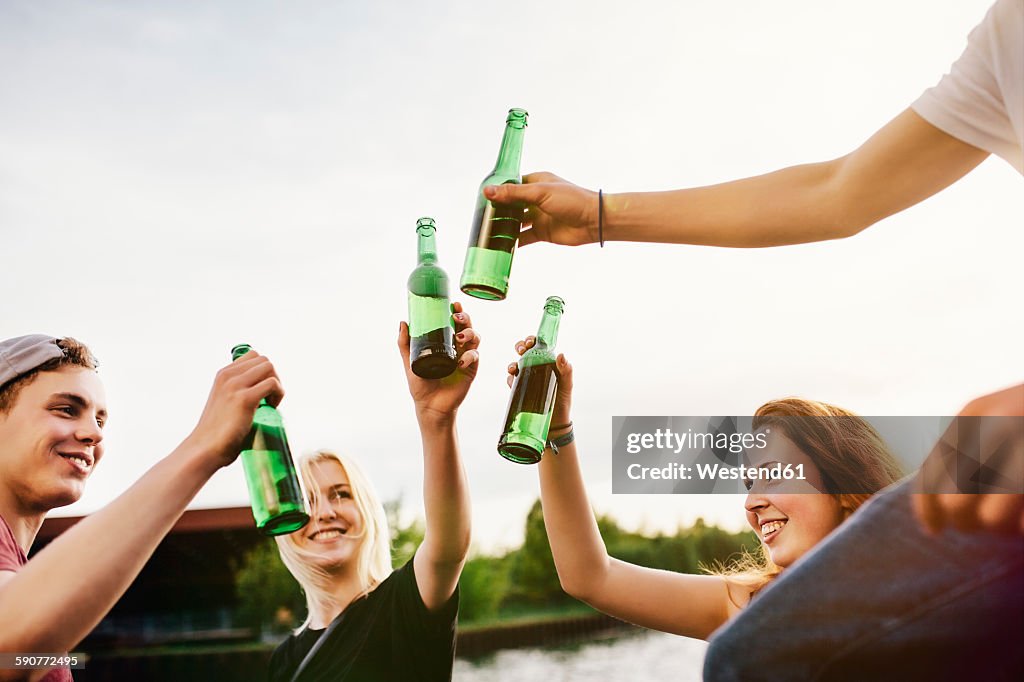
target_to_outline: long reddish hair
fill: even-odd
[[[793,443],[814,462],[821,474],[825,487],[824,493],[832,495],[841,506],[844,521],[875,493],[900,479],[903,475],[899,464],[877,431],[864,419],[842,408],[822,402],[790,397],[765,403],[754,413],[753,430],[769,427],[780,428]],[[752,597],[778,576],[782,569],[772,561],[762,546],[758,554],[746,554],[729,569],[714,571],[732,583],[746,589]]]

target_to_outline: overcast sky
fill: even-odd
[[[410,511],[421,507],[419,439],[394,340],[406,307],[405,280],[415,261],[415,219],[426,214],[437,219],[441,265],[458,281],[478,184],[493,166],[508,107],[530,111],[523,163],[608,192],[702,185],[838,156],[853,149],[948,71],[989,0],[634,2],[384,3],[327,2],[36,2],[0,1],[0,338],[38,332],[81,338],[100,356],[111,409],[106,455],[82,500],[59,514],[85,514],[112,499],[190,432],[232,344],[245,341],[273,359],[289,393],[282,408],[296,454],[320,446],[348,451],[360,460],[385,499],[403,494]],[[994,157],[949,190],[846,241],[754,251],[613,243],[574,249],[537,244],[516,254],[508,300],[502,304],[462,299],[483,338],[481,372],[460,415],[460,435],[472,491],[477,545],[489,549],[515,544],[538,488],[535,469],[505,462],[494,451],[508,396],[503,377],[516,339],[535,331],[547,294],[567,300],[559,344],[576,366],[575,424],[594,506],[636,526],[667,529],[700,515],[737,529],[743,522],[738,498],[611,495],[611,415],[749,414],[768,399],[794,395],[830,401],[866,415],[953,413],[969,398],[1020,380],[1022,211],[1020,176]],[[244,478],[238,465],[219,473],[194,501],[195,508],[246,504]]]

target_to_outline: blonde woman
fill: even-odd
[[[869,423],[849,412],[823,403],[794,399],[771,402],[758,409],[755,427],[771,430],[761,460],[751,464],[757,468],[778,462],[804,465],[806,480],[796,488],[788,480],[780,489],[765,481],[751,481],[744,505],[747,520],[764,545],[765,561],[728,575],[689,575],[634,565],[609,556],[598,529],[582,479],[575,442],[566,437],[571,430],[572,367],[562,354],[557,359],[559,387],[552,423],[570,425],[548,436],[563,442],[556,455],[549,450],[538,466],[545,524],[560,582],[565,592],[612,616],[652,629],[704,640],[748,605],[755,594],[827,536],[871,496],[900,477],[899,465]],[[536,343],[533,336],[515,346],[520,355]],[[514,363],[507,368],[512,376],[518,369]],[[814,419],[791,419],[795,417],[818,417]]]
[[[398,341],[422,437],[424,464],[425,537],[412,560],[395,570],[391,564],[388,527],[382,506],[372,486],[350,458],[323,449],[300,460],[300,469],[311,501],[312,519],[306,528],[277,540],[282,559],[305,592],[308,614],[303,625],[274,651],[269,670],[270,680],[435,681],[451,678],[458,602],[457,586],[470,541],[470,503],[456,435],[456,414],[477,372],[479,339],[459,303],[455,304],[457,371],[443,380],[424,380],[409,372],[409,338],[407,324],[401,323]]]

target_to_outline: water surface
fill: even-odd
[[[597,680],[606,682],[700,682],[707,642],[651,631],[644,630],[620,635],[612,638],[566,646],[506,650],[474,660],[455,659],[453,682],[485,681],[490,682],[593,682]]]

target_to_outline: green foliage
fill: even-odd
[[[675,535],[658,534],[653,537],[622,531],[616,527],[617,532],[608,534],[601,530],[610,555],[635,564],[683,573],[702,573],[705,567],[727,565],[746,551],[756,549],[759,544],[753,532],[730,533],[714,526],[708,526],[699,517],[692,527],[679,529]]]
[[[460,618],[462,622],[485,621],[511,610],[563,606],[576,603],[561,590],[544,523],[541,504],[538,499],[527,514],[523,546],[502,557],[477,556],[466,563],[460,581]],[[745,550],[755,551],[759,544],[754,533],[729,533],[698,519],[692,527],[679,529],[674,535],[659,534],[652,537],[626,531],[610,516],[599,516],[596,523],[611,556],[639,565],[686,573],[698,573],[706,566],[725,565]],[[282,630],[293,627],[305,616],[305,601],[298,585],[281,562],[274,540],[268,539],[246,554],[236,574],[236,590],[239,601],[238,614],[242,622],[255,627]],[[393,563],[397,567],[408,561],[423,540],[424,524],[419,518],[401,525],[401,499],[384,504],[390,527]]]
[[[540,500],[538,498],[527,515],[524,543],[512,556],[509,597],[514,600],[534,604],[541,604],[568,600],[567,595],[562,591],[555,567],[544,523]]]
[[[638,565],[684,573],[702,573],[704,567],[726,565],[746,551],[756,549],[758,545],[756,537],[752,532],[731,533],[713,526],[708,526],[699,518],[691,528],[680,528],[675,535],[658,534],[653,537],[623,530],[612,517],[605,515],[595,519],[610,556]],[[542,604],[568,601],[568,597],[562,592],[552,557],[544,524],[541,505],[538,499],[527,516],[524,545],[513,553],[508,600],[530,604]]]
[[[235,588],[238,599],[238,616],[242,623],[255,628],[269,628],[276,631],[285,631],[297,624],[305,614],[305,600],[298,584],[281,561],[275,541],[267,538],[245,555],[235,575]]]
[[[639,565],[685,573],[700,573],[705,566],[726,565],[745,551],[757,549],[758,541],[752,532],[729,532],[715,526],[709,526],[699,517],[692,527],[679,529],[673,537],[662,534],[651,537],[626,530],[611,517],[605,515],[597,517],[597,526],[609,555]],[[544,524],[544,514],[539,499],[530,509],[526,517],[526,531],[522,546],[510,555],[509,588],[505,603],[541,604],[564,603],[571,599],[562,591]]]
[[[423,522],[418,518],[406,525],[401,525],[401,499],[400,497],[383,504],[387,518],[391,539],[392,564],[396,568],[400,567],[412,558],[423,539],[425,530]]]
[[[500,604],[507,594],[509,579],[509,569],[507,560],[489,557],[480,557],[469,560],[465,565],[460,580],[460,600],[459,617],[461,621],[481,620],[494,617]],[[400,567],[412,558],[423,539],[425,530],[423,521],[418,518],[406,524],[401,523],[401,499],[397,498],[384,504],[390,530],[393,566]]]
[[[465,565],[460,580],[460,597],[459,616],[460,622],[476,621],[490,619],[496,616],[500,605],[507,595],[509,587],[509,562],[502,558],[480,556],[469,560]]]
[[[756,535],[751,531],[736,533],[730,533],[714,526],[706,526],[702,519],[698,519],[694,526],[685,532],[695,559],[694,573],[705,567],[725,566],[746,552],[756,551],[759,545]]]

